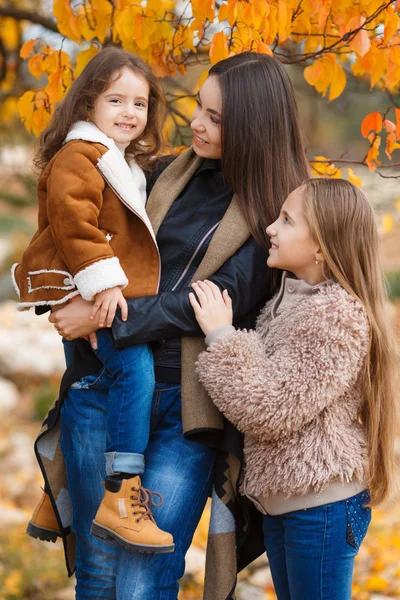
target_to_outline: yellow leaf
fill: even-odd
[[[377,575],[372,575],[368,580],[367,585],[367,589],[371,591],[385,591],[388,586],[388,582],[384,579]],[[394,220],[391,214],[386,213],[382,215],[382,229],[384,234],[390,233],[394,226]]]
[[[28,67],[29,71],[32,75],[38,79],[41,77],[44,72],[43,66],[44,68],[43,60],[44,56],[41,54],[36,54],[29,58],[28,63]]]
[[[90,47],[78,53],[76,60],[75,75],[76,77],[80,75],[84,68],[93,57],[98,54],[99,50],[96,46],[91,45]]]
[[[215,0],[191,0],[193,16],[201,22],[208,20],[212,23],[215,17]]]
[[[288,38],[287,23],[288,17],[288,13],[285,0],[278,0],[278,34],[280,43],[284,42]]]
[[[74,41],[79,42],[81,38],[79,27],[78,20],[73,11],[70,4],[70,0],[54,0],[53,7],[53,16],[56,18],[59,32]]]
[[[22,121],[24,124],[28,132],[31,132],[32,126],[32,118],[34,110],[34,103],[35,93],[32,91],[26,91],[23,95],[18,101],[17,107]]]
[[[312,170],[315,177],[325,177],[325,176],[333,178],[341,178],[341,170],[336,167],[333,163],[328,161],[325,156],[315,156],[313,161],[311,163]]]
[[[32,118],[32,132],[37,138],[43,130],[47,127],[51,118],[51,114],[47,111],[45,107],[42,107],[34,111]]]
[[[229,52],[227,40],[222,30],[214,35],[212,40],[209,54],[211,63],[213,65],[229,56]]]
[[[64,94],[63,86],[62,69],[58,68],[53,74],[49,76],[48,83],[46,87],[45,86],[45,91],[48,95],[51,104],[55,104],[61,100]]]
[[[344,70],[337,62],[335,64],[331,81],[329,96],[329,102],[339,97],[342,93],[346,85],[346,75]]]
[[[31,53],[33,49],[36,39],[30,39],[30,40],[24,43],[21,48],[20,53],[20,57],[24,59],[27,59]]]
[[[361,178],[354,173],[353,169],[349,168],[348,169],[348,180],[355,185],[360,188],[362,187],[362,185]]]
[[[237,12],[238,0],[231,0],[226,4],[222,4],[219,10],[218,17],[220,22],[227,20],[232,28],[237,18]]]
[[[385,12],[384,24],[385,22],[384,35],[384,40],[387,44],[391,40],[395,33],[397,33],[399,29],[399,18],[397,14],[393,11],[393,6],[389,6]]]
[[[14,50],[18,48],[20,41],[20,28],[19,23],[15,21],[16,20],[10,17],[8,18],[1,18],[0,23],[0,29],[1,37],[3,44],[7,50]]]
[[[378,160],[379,155],[379,151],[381,140],[380,136],[376,135],[369,150],[366,158],[366,162],[370,170],[373,171],[382,163]]]
[[[18,114],[18,103],[17,98],[9,96],[11,97],[7,97],[1,105],[0,112],[0,119],[5,123],[12,121]]]

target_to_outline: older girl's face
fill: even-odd
[[[221,159],[221,115],[222,101],[221,92],[217,77],[211,76],[206,80],[198,94],[197,101],[197,105],[192,116],[191,128],[194,134],[193,144],[193,148],[197,155],[203,158],[216,159]]]

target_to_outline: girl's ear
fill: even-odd
[[[315,260],[317,264],[320,263],[324,262],[325,260],[321,250],[319,248],[315,253]]]

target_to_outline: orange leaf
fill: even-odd
[[[370,49],[371,44],[370,39],[366,30],[360,29],[357,33],[348,43],[349,47],[360,56],[364,56]],[[351,31],[358,29],[363,25],[366,20],[365,17],[360,15],[352,18],[347,25],[346,30]]]
[[[265,42],[259,42],[257,45],[257,52],[260,53],[269,54],[267,55],[273,56],[273,53],[269,45],[264,43]]]
[[[379,133],[382,129],[382,118],[380,112],[374,112],[367,115],[363,120],[361,126],[361,132],[364,138],[367,138],[369,133],[372,131]]]
[[[375,170],[377,166],[381,164],[382,163],[378,160],[380,143],[381,143],[381,138],[377,135],[371,146],[366,158],[366,162],[370,170],[373,171]]]
[[[229,56],[229,52],[227,40],[222,30],[221,32],[216,33],[213,37],[211,44],[210,51],[209,56],[210,54],[210,60],[213,65]]]
[[[393,151],[400,148],[400,143],[399,145],[396,141],[396,135],[394,131],[389,133],[388,134],[386,140],[386,147],[385,152],[390,161],[391,159],[391,155]]]
[[[395,132],[396,128],[396,124],[391,121],[387,119],[386,118],[383,122],[383,126],[384,126],[386,131],[389,133]]]
[[[33,49],[36,39],[30,39],[30,40],[24,43],[21,48],[20,53],[20,57],[24,59],[27,59],[31,53]]]
[[[396,136],[400,141],[400,109],[398,108],[395,109],[396,119]]]

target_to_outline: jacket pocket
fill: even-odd
[[[346,542],[358,552],[362,542],[367,532],[371,519],[371,508],[365,507],[365,506],[370,500],[370,495],[368,490],[364,490],[364,491],[346,500],[345,500],[347,515],[347,521]]]
[[[75,289],[76,287],[74,283],[73,277],[69,272],[55,269],[41,269],[43,270],[32,271],[28,271],[27,275],[28,289],[28,293],[32,293],[38,290],[45,289],[55,289],[67,291]]]

